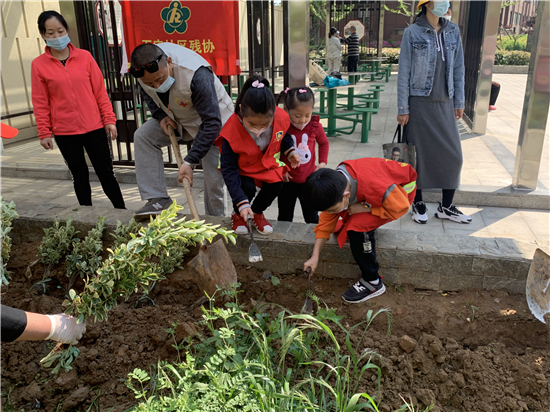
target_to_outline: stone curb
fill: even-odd
[[[493,73],[502,74],[527,74],[528,72],[529,66],[519,66],[499,65],[494,65],[493,68]]]
[[[474,186],[464,186],[455,192],[455,203],[459,205],[516,208],[525,209],[550,210],[550,190],[540,189],[527,193],[520,191],[516,191],[510,187],[503,188]],[[1,168],[2,177],[32,178],[43,179],[72,180],[71,175],[67,168],[60,166],[53,167],[44,165],[44,168],[24,165],[12,166],[7,165]],[[119,183],[137,184],[135,170],[129,167],[115,167],[115,173]],[[176,169],[165,169],[166,187],[174,187],[178,186]],[[425,202],[436,203],[441,199],[440,191],[425,190]],[[202,171],[198,171],[194,176],[194,188],[203,189],[204,183]],[[93,168],[89,168],[90,181],[99,181]]]
[[[479,238],[460,235],[440,236],[382,228],[377,231],[377,255],[380,266],[380,272],[386,283],[408,285],[421,289],[453,291],[471,288],[500,289],[515,293],[525,293],[526,280],[532,256],[538,244],[498,238]],[[127,223],[134,215],[131,211],[97,207],[62,207],[51,204],[38,204],[19,202],[16,207],[20,217],[14,221],[14,227],[11,234],[14,244],[42,240],[43,228],[51,226],[55,218],[65,219],[70,215],[83,238],[94,226],[99,215],[106,217],[107,229],[103,239],[110,239],[109,233],[115,229],[117,220]],[[269,236],[255,235],[255,240],[261,251],[264,260],[254,266],[283,274],[300,273],[303,269],[303,262],[310,257],[314,241],[313,225],[301,223],[274,222],[274,233]],[[341,278],[356,279],[361,275],[358,267],[355,263],[348,243],[340,250],[334,236],[325,245],[317,273],[328,278]],[[234,262],[248,266],[248,249],[250,241],[248,236],[239,236],[236,245],[228,244],[227,248]],[[206,222],[231,227],[230,218],[205,216]]]

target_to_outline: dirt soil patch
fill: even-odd
[[[378,394],[375,375],[365,375],[359,389],[382,400],[380,410],[386,412],[396,409],[403,404],[400,395],[420,406],[435,404],[433,411],[464,412],[550,411],[550,342],[546,327],[531,315],[524,296],[500,291],[471,290],[449,293],[419,290],[406,286],[388,285],[386,294],[362,304],[348,305],[339,296],[350,284],[349,280],[316,278],[313,285],[314,293],[343,316],[342,325],[351,326],[365,319],[367,311],[389,308],[393,315],[391,335],[387,335],[387,317],[378,316],[364,339],[365,348],[374,349],[382,357],[375,362],[382,367],[381,390]],[[53,347],[52,341],[2,343],[2,401],[7,410],[42,411],[122,411],[138,403],[123,381],[134,368],[148,369],[159,360],[177,362],[177,352],[172,346],[175,342],[165,330],[177,321],[176,338],[182,339],[195,329],[200,330],[201,307],[190,309],[201,293],[193,281],[193,274],[186,269],[176,271],[165,280],[158,283],[152,294],[156,306],[142,301],[136,309],[137,295],[110,312],[108,321],[89,325],[79,345],[80,355],[72,371],[55,376],[40,367],[39,362]],[[54,268],[47,294],[37,295],[28,290],[32,284],[25,275],[28,265],[36,259],[38,242],[14,246],[9,266],[13,279],[2,297],[3,304],[29,311],[48,314],[62,312],[67,279],[63,265]],[[281,283],[276,286],[267,278],[271,274],[251,267],[237,266],[242,291],[238,298],[250,309],[256,301],[275,303],[298,313],[304,301],[308,281],[302,274],[279,276]],[[40,263],[33,267],[33,283],[42,278],[42,267]],[[82,285],[77,283],[74,288],[81,291]]]

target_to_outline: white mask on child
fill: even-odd
[[[449,21],[451,21],[452,16],[450,15],[444,15],[443,18]]]
[[[302,125],[299,125],[291,121],[292,127],[293,125],[296,129],[301,130],[302,130],[310,123],[308,122]]]

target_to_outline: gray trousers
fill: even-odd
[[[142,200],[149,200],[155,198],[169,198],[165,181],[162,148],[171,145],[170,138],[164,132],[156,119],[149,119],[134,133],[135,167],[138,187]],[[204,197],[205,211],[207,215],[220,216],[225,216],[224,181],[219,168],[219,148],[213,145],[202,160],[204,180]]]

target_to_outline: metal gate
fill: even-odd
[[[343,0],[331,3],[330,12],[330,19],[331,25],[340,31],[341,35],[347,35],[344,30],[349,21],[357,21],[364,26],[364,35],[360,41],[360,60],[368,56],[376,56],[378,51],[379,28],[380,18],[380,1],[350,0]],[[347,59],[347,46],[345,46],[342,55]],[[359,33],[360,27],[357,27],[357,32]]]
[[[135,79],[128,73],[121,76],[120,71],[122,64],[125,64],[121,42],[122,37],[117,22],[118,1],[94,0],[90,1],[78,1],[74,3],[80,47],[89,51],[97,62],[104,76],[105,84],[117,118],[118,137],[113,147],[113,161],[114,165],[134,166],[133,145],[133,137],[136,130],[147,118],[147,111],[140,95],[136,93],[137,87]],[[247,24],[254,30],[248,30],[248,44],[253,46],[248,48],[249,69],[240,76],[226,77],[219,77],[231,97],[236,97],[232,90],[240,91],[245,78],[254,73],[269,76],[273,86],[276,78],[284,74],[285,66],[276,66],[275,57],[275,7],[281,4],[279,0],[247,2]],[[178,167],[169,146],[165,158],[165,167]],[[287,2],[283,1],[283,16],[287,17]],[[287,51],[287,36],[285,31],[283,46]],[[257,24],[261,29],[256,32]],[[190,142],[187,149],[191,147]]]
[[[468,3],[469,10],[466,17],[467,25],[465,36],[464,52],[465,70],[465,119],[471,128],[474,114],[478,83],[478,77],[481,61],[481,49],[482,47],[487,1],[473,1]]]

